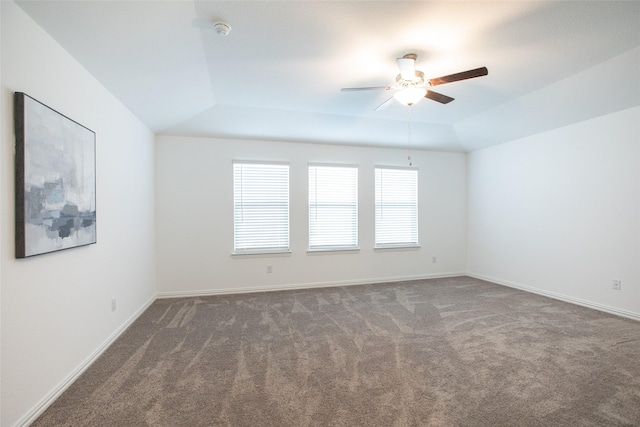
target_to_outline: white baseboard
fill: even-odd
[[[26,427],[32,423],[83,373],[98,359],[102,354],[156,299],[155,296],[150,299],[132,315],[86,359],[70,374],[47,395],[35,405],[22,417],[12,426],[16,427]]]
[[[466,272],[448,272],[446,273],[425,274],[419,275],[390,277],[369,279],[360,279],[341,281],[278,285],[270,286],[260,286],[233,288],[227,288],[200,290],[168,292],[160,292],[157,296],[159,299],[219,295],[259,292],[266,292],[288,290],[301,290],[308,289],[369,284],[395,282],[413,280],[441,278],[461,276],[465,276]]]
[[[601,304],[553,292],[547,291],[532,287],[476,273],[468,272],[467,276],[491,282],[513,288],[563,301],[608,313],[611,314],[640,321],[640,313],[633,312],[608,306]]]

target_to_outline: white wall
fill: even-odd
[[[158,291],[161,296],[239,291],[256,288],[267,289],[414,278],[463,273],[465,269],[466,191],[465,179],[466,155],[461,153],[416,152],[412,154],[415,166],[419,167],[419,238],[421,246],[419,250],[374,251],[374,165],[407,165],[407,150],[398,150],[291,143],[226,140],[184,137],[158,136],[156,140],[156,226]],[[291,256],[253,256],[233,257],[232,159],[285,161],[290,163]],[[307,166],[309,162],[358,164],[359,171],[359,253],[341,253],[307,254]],[[273,274],[265,272],[268,264],[273,266]],[[437,256],[437,263],[432,263],[432,256]]]
[[[2,342],[2,284],[1,280],[2,274],[2,262],[0,262],[0,346]],[[2,82],[2,36],[1,26],[2,20],[2,11],[3,9],[0,4],[0,82]],[[2,149],[0,147],[0,190],[2,187],[4,170],[3,166],[5,157]],[[2,353],[0,348],[0,425],[2,418],[2,395],[1,391],[2,377]],[[0,202],[0,218],[4,218],[7,214],[4,204]],[[0,117],[4,117],[4,102],[0,97]],[[0,242],[4,240],[2,227],[0,225]],[[0,243],[0,260],[3,255],[2,245]],[[2,137],[0,133],[0,141],[2,141]]]
[[[131,319],[155,297],[154,232],[153,134],[144,126],[19,8],[14,3],[2,1],[2,6],[1,163],[0,192],[2,211],[0,226],[1,316],[2,426],[20,425],[29,421],[45,403]],[[14,258],[13,91],[22,91],[95,131],[97,135],[97,244],[21,260]],[[117,310],[111,313],[111,300],[117,297]]]
[[[640,106],[468,154],[468,273],[505,284],[575,301],[640,319]],[[612,280],[622,280],[622,291],[612,291]]]

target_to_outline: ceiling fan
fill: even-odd
[[[486,67],[479,68],[435,78],[430,79],[425,81],[423,72],[415,69],[415,61],[418,55],[409,53],[397,59],[398,68],[401,73],[397,75],[395,85],[391,86],[347,88],[342,88],[341,92],[373,90],[396,90],[397,92],[390,98],[375,109],[376,111],[384,109],[391,103],[394,98],[401,103],[409,106],[413,105],[423,98],[423,97],[443,104],[446,104],[454,100],[454,98],[426,89],[429,87],[487,75],[488,71]]]

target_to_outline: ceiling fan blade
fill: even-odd
[[[410,58],[405,57],[401,58],[397,58],[397,62],[399,70],[400,70],[400,74],[403,80],[415,80],[416,76],[415,69],[415,58]]]
[[[446,104],[454,100],[454,98],[432,91],[428,90],[426,94],[425,93],[425,98],[444,104]]]
[[[428,82],[429,86],[435,86],[447,83],[483,76],[487,75],[488,71],[486,67],[483,67],[475,69],[431,79]]]
[[[341,88],[341,92],[356,91],[377,90],[389,90],[392,88],[389,86],[382,86],[378,87],[368,87],[348,88]]]
[[[390,97],[390,98],[376,108],[374,111],[379,111],[384,109],[388,107],[392,102],[394,98],[392,97]]]

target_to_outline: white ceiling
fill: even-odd
[[[373,110],[391,95],[388,91],[340,92],[341,87],[384,86],[391,84],[398,72],[395,59],[407,53],[419,54],[415,66],[430,78],[484,66],[489,69],[489,76],[438,86],[435,90],[457,99],[445,105],[425,99],[411,108],[413,148],[455,151],[468,151],[536,133],[640,104],[640,1],[450,1],[436,2],[370,1],[22,1],[16,2],[39,24],[154,132],[165,134],[397,147],[408,144],[408,108],[395,102],[382,112]],[[233,29],[226,38],[216,34],[211,25],[217,21],[227,22]]]

